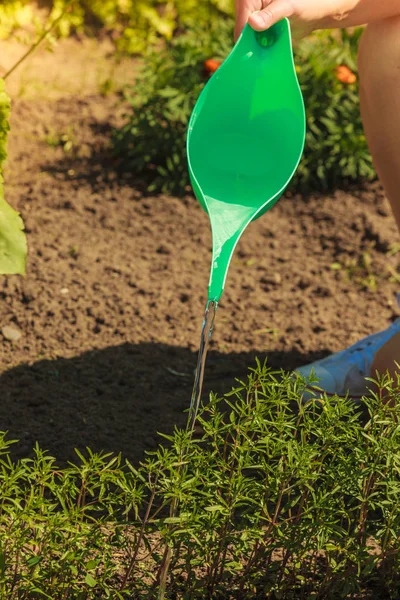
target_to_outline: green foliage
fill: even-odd
[[[130,0],[130,8],[126,11],[129,15],[129,22],[126,27],[122,29],[120,37],[117,41],[117,48],[128,53],[145,53],[150,44],[158,41],[160,36],[169,41],[177,30],[185,30],[201,23],[203,27],[211,24],[213,20],[223,14],[233,14],[233,0],[171,0],[167,1],[153,0]]]
[[[55,130],[51,129],[44,138],[45,143],[54,148],[61,147],[66,154],[74,151],[76,147],[76,138],[73,126],[69,126],[65,133],[59,133]]]
[[[176,30],[192,26],[197,23],[208,23],[222,14],[233,14],[233,0],[64,0],[50,0],[46,3],[50,22],[56,19],[68,8],[55,29],[56,36],[66,37],[76,32],[93,34],[102,29],[112,31],[112,37],[118,50],[134,54],[145,52],[149,45],[156,43],[161,37],[169,41]],[[37,19],[32,0],[7,0],[0,8],[0,38],[7,38],[13,31],[33,25]]]
[[[381,383],[388,402],[375,395],[356,405],[349,399],[326,399],[302,403],[305,382],[258,365],[236,389],[222,398],[212,397],[198,418],[204,434],[197,438],[182,429],[167,437],[168,447],[158,447],[137,470],[118,456],[78,453],[77,463],[59,469],[54,460],[36,447],[33,459],[11,461],[9,443],[0,436],[0,597],[10,600],[45,598],[60,600],[107,598],[156,598],[160,570],[166,544],[173,551],[167,589],[167,598],[239,600],[247,598],[272,599],[316,598],[320,600],[350,597],[361,590],[373,590],[374,598],[397,598],[399,586],[400,484],[400,380],[393,389],[387,379]],[[172,505],[177,506],[174,517],[170,516]]]
[[[204,69],[204,61],[212,56],[222,60],[227,54],[233,38],[233,27],[230,21],[220,20],[204,30],[199,26],[193,27],[190,32],[175,38],[164,48],[151,49],[135,85],[128,93],[127,98],[132,107],[133,113],[128,115],[125,125],[114,134],[114,150],[125,166],[139,175],[149,179],[149,190],[182,193],[189,184],[187,168],[185,141],[187,125],[194,104],[207,79]]]
[[[362,125],[359,106],[358,83],[350,84],[339,82],[336,73],[337,66],[346,65],[353,73],[357,74],[357,50],[362,28],[350,32],[345,30],[333,32],[319,32],[303,40],[295,55],[299,80],[301,85],[307,112],[307,135],[305,152],[297,176],[297,182],[302,188],[311,189],[321,188],[326,189],[351,181],[372,180],[375,174]]]
[[[0,274],[23,274],[25,271],[25,265],[27,249],[26,240],[23,230],[24,226],[20,215],[4,200],[4,192],[2,172],[2,165],[7,157],[7,152],[6,147],[9,128],[10,104],[10,100],[4,89],[4,81],[0,78]]]
[[[182,193],[189,183],[186,166],[185,139],[187,125],[191,110],[207,78],[203,69],[203,61],[207,58],[224,58],[231,49],[230,23],[221,19],[205,32],[195,29],[173,40],[162,50],[152,51],[146,56],[142,71],[128,98],[133,110],[126,117],[126,123],[115,135],[115,150],[126,166],[147,179],[151,189],[166,192]],[[358,85],[342,83],[337,79],[336,68],[340,65],[346,65],[357,74],[356,55],[361,29],[350,32],[320,32],[303,41],[297,49],[295,57],[298,74],[306,106],[308,122],[305,154],[292,184],[305,191],[325,189],[361,179],[373,179],[375,175],[362,126],[359,110]],[[224,33],[218,41],[219,30]]]
[[[9,37],[13,31],[23,28],[32,23],[34,19],[32,8],[23,0],[3,0],[0,7],[0,39],[5,39]]]

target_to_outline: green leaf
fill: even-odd
[[[225,511],[225,507],[222,505],[214,505],[206,507],[205,506],[205,510],[208,512],[221,512]]]
[[[164,519],[164,523],[169,524],[180,523],[181,521],[180,517],[168,517]]]
[[[3,179],[0,175],[0,274],[25,274],[25,267],[27,251],[27,244],[25,235],[23,231],[24,225],[19,213],[14,210],[5,200],[3,194]]]
[[[42,561],[43,557],[39,556],[35,556],[31,558],[27,561],[28,566],[31,567],[35,566],[36,565]]]
[[[88,573],[85,578],[85,581],[88,586],[92,588],[93,588],[97,585],[97,581],[93,578],[91,574]]]

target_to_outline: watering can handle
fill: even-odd
[[[253,31],[257,42],[261,47],[266,49],[269,48],[275,44],[281,36],[287,26],[287,18],[277,23],[268,29],[264,31]]]

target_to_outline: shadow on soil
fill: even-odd
[[[62,463],[74,457],[74,447],[119,452],[136,462],[142,458],[145,450],[154,449],[159,442],[157,432],[171,433],[175,425],[184,426],[193,382],[196,355],[188,349],[153,343],[144,343],[137,345],[125,344],[115,347],[91,351],[70,359],[41,360],[30,366],[22,364],[3,373],[0,377],[0,429],[9,432],[9,438],[21,440],[14,448],[14,456],[29,456],[36,441]],[[204,396],[211,390],[220,393],[229,391],[235,384],[235,378],[245,378],[248,367],[255,364],[255,353],[222,354],[211,350],[207,363]],[[321,353],[309,357],[294,353],[271,353],[268,358],[270,367],[290,369],[321,357]]]
[[[144,196],[148,195],[147,184],[143,177],[138,176],[132,168],[128,168],[123,159],[114,153],[112,140],[115,127],[109,123],[89,122],[87,126],[89,132],[86,144],[90,149],[90,156],[80,156],[80,141],[74,151],[65,153],[61,159],[43,165],[45,171],[56,179],[68,179],[72,177],[74,181],[88,184],[94,193],[101,191],[104,187],[104,181],[134,186]]]
[[[158,192],[148,190],[151,180],[142,173],[138,174],[130,162],[125,160],[123,151],[119,156],[113,149],[113,135],[116,127],[108,123],[91,122],[87,125],[90,132],[89,137],[92,141],[87,143],[90,147],[90,155],[82,157],[79,153],[79,144],[75,153],[65,153],[62,159],[54,161],[44,166],[45,172],[57,179],[72,179],[79,183],[87,183],[91,188],[93,193],[101,192],[104,188],[104,181],[120,185],[128,185],[135,188],[142,197],[154,197]],[[176,191],[175,196],[182,197],[192,190],[189,185],[184,191]]]

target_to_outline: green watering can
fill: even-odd
[[[208,214],[211,222],[213,251],[208,300],[218,302],[223,292],[228,269],[237,242],[249,223],[269,210],[280,198],[294,174],[302,155],[305,137],[305,114],[304,105],[294,66],[289,21],[285,19],[264,32],[255,32],[248,24],[228,57],[202,90],[194,109],[188,126],[187,151],[190,177],[196,197]]]

